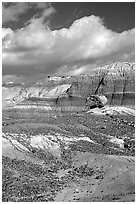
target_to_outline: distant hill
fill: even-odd
[[[100,97],[106,97],[107,101],[106,105],[115,106],[135,106],[135,63],[121,62],[111,64],[93,69],[87,74],[80,75],[74,76],[68,76],[52,77],[48,76],[46,79],[38,81],[34,84],[35,83],[23,84],[19,84],[4,82],[2,89],[3,99],[2,97],[3,104],[3,108],[39,108],[43,108],[49,111],[53,110],[70,111],[83,111],[87,105],[87,98],[90,98],[90,103],[89,108],[92,108],[92,103],[95,108],[99,104]]]

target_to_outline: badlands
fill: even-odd
[[[44,201],[65,202],[135,202],[135,64],[126,62],[118,62],[108,65],[99,67],[84,75],[70,76],[50,76],[35,83],[31,83],[27,84],[10,82],[3,82],[2,91],[2,103],[3,107],[2,112],[2,169],[2,198],[3,202],[40,202]]]

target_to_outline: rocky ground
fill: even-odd
[[[12,109],[3,111],[3,155],[2,164],[3,168],[2,173],[2,183],[3,193],[2,197],[3,201],[13,202],[17,201],[26,202],[44,201],[85,202],[95,201],[102,202],[126,201],[127,202],[135,201],[135,158],[135,118],[133,111],[129,114],[125,113],[105,114],[96,114],[92,112],[82,113],[66,113],[50,114],[36,110],[25,110],[23,114],[19,110]]]

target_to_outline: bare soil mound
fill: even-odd
[[[108,115],[104,114],[102,115],[87,113],[69,113],[57,115],[39,111],[32,114],[32,110],[23,111],[19,110],[15,112],[13,109],[3,111],[3,142],[2,146],[3,150],[2,177],[2,183],[3,193],[2,197],[3,201],[14,202],[29,202],[52,201],[79,201],[83,202],[106,201],[134,201],[135,197],[135,162],[134,158],[135,152],[135,130],[134,123],[135,117],[131,114],[122,114]]]

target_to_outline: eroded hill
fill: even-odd
[[[135,112],[134,103],[135,93],[134,88],[135,78],[135,67],[134,63],[116,63],[111,65],[105,66],[94,70],[86,75],[63,77],[49,77],[34,84],[27,84],[3,83],[3,87],[2,136],[2,198],[3,202],[47,202],[51,201],[60,202],[114,202],[116,201],[135,202]]]
[[[43,108],[48,111],[50,110],[73,111],[80,111],[85,110],[86,103],[88,97],[93,96],[88,106],[89,107],[98,107],[98,103],[95,97],[102,96],[106,98],[105,104],[112,106],[134,106],[135,102],[134,100],[135,96],[135,63],[115,63],[110,65],[104,66],[93,70],[87,75],[83,75],[67,77],[49,77],[34,84],[30,83],[31,84],[3,84],[3,108],[7,108],[11,107],[18,108]]]

